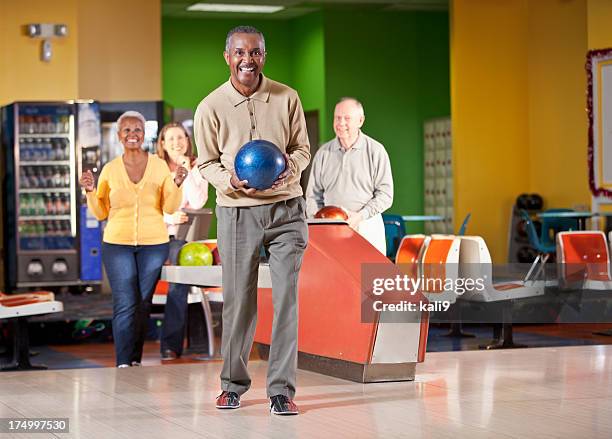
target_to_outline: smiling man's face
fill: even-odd
[[[259,82],[259,76],[265,63],[265,48],[263,40],[259,34],[253,33],[236,33],[231,36],[228,50],[224,52],[224,57],[229,67],[233,85],[242,93],[248,95],[256,90]]]

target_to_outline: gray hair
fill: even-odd
[[[338,102],[336,105],[341,103],[349,101],[354,103],[358,108],[361,111],[362,115],[365,115],[364,109],[362,104],[360,101],[353,97],[342,97]]]
[[[120,116],[117,120],[117,129],[119,130],[120,126],[124,119],[129,118],[134,118],[140,120],[142,124],[144,129],[146,124],[146,120],[144,116],[139,112],[135,111],[127,111],[120,115]]]
[[[225,47],[225,51],[228,52],[230,47],[230,40],[233,35],[237,33],[257,34],[261,37],[263,44],[263,48],[265,51],[265,39],[263,33],[259,31],[259,30],[252,26],[246,26],[242,25],[244,26],[239,26],[235,27],[228,32],[226,39]]]

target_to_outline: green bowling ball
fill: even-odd
[[[208,246],[200,242],[191,242],[184,244],[179,253],[178,261],[180,266],[211,266],[213,263],[213,254]]]

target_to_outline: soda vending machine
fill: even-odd
[[[78,180],[81,170],[86,167],[99,172],[99,147],[101,140],[99,111],[94,101],[68,101],[64,102],[18,102],[2,108],[3,177],[3,207],[5,278],[5,291],[30,288],[92,285],[101,282],[100,224],[88,218]]]

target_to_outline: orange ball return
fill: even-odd
[[[362,318],[362,303],[366,299],[362,293],[362,264],[387,264],[399,274],[399,270],[383,255],[344,222],[328,220],[309,220],[309,239],[299,278],[299,294],[298,367],[332,376],[359,382],[414,380],[417,363],[424,361],[428,328],[428,313],[411,313],[411,323],[389,323],[378,313],[371,312],[367,319]],[[269,267],[261,264],[259,272],[258,291],[258,320],[255,338],[262,354],[266,357],[270,342],[273,316],[272,295]],[[207,267],[164,267],[162,277],[169,281],[202,286],[220,286],[221,266]],[[416,302],[426,300],[418,293],[411,299]]]
[[[362,303],[365,299],[361,289],[362,263],[394,265],[367,241],[344,223],[309,221],[309,239],[299,278],[299,298],[298,363],[299,368],[359,382],[370,382],[404,380],[414,380],[416,363],[424,360],[428,328],[427,314],[416,316],[421,318],[413,323],[382,323],[379,315],[370,314],[366,319],[362,318]],[[259,351],[266,351],[270,342],[273,313],[271,289],[259,288],[258,293],[258,323],[254,340],[264,348]],[[427,300],[417,295],[414,300]]]

